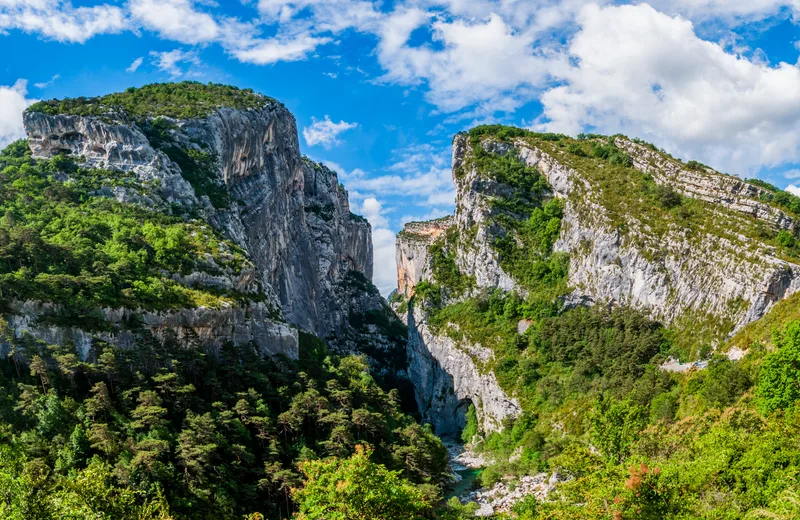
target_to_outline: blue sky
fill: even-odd
[[[573,135],[581,131],[620,132],[653,142],[678,156],[700,160],[728,173],[764,179],[792,190],[800,183],[800,46],[793,0],[659,0],[640,4],[569,0],[296,0],[74,0],[0,0],[0,145],[22,136],[20,111],[36,99],[103,94],[153,82],[188,79],[221,82],[254,89],[281,100],[296,116],[304,153],[335,168],[351,194],[352,207],[369,218],[374,228],[376,284],[386,293],[395,286],[394,235],[406,221],[438,217],[452,211],[454,194],[449,171],[452,134],[480,123],[498,122]]]

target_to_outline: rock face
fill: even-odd
[[[786,259],[763,236],[773,236],[782,229],[796,234],[797,225],[789,214],[764,201],[765,189],[696,164],[684,164],[648,146],[618,136],[613,144],[630,156],[633,166],[625,170],[630,179],[646,179],[696,201],[705,221],[693,216],[690,208],[685,225],[659,207],[648,214],[617,210],[599,162],[578,158],[559,143],[524,137],[503,141],[488,136],[478,142],[484,152],[513,156],[543,174],[553,191],[543,198],[554,197],[564,202],[561,231],[553,251],[569,254],[568,285],[573,291],[564,302],[571,305],[598,302],[632,306],[648,313],[652,318],[688,331],[700,330],[715,343],[768,312],[774,303],[800,289],[800,265]],[[457,196],[455,216],[430,223],[411,223],[397,237],[398,290],[408,298],[413,297],[415,285],[432,277],[428,248],[451,222],[459,237],[454,253],[459,271],[476,279],[474,292],[493,288],[525,294],[525,290],[502,267],[492,241],[505,233],[492,218],[492,201],[513,197],[513,188],[481,173],[474,162],[476,141],[461,133],[453,141],[453,167]],[[476,367],[480,346],[457,345],[447,337],[433,335],[427,326],[425,310],[413,306],[409,317],[409,356],[412,361],[411,377],[417,386],[419,403],[429,420],[451,430],[458,425],[459,409],[467,397],[475,403],[489,430],[498,427],[503,417],[516,414],[516,403],[491,380],[481,376]],[[455,416],[453,424],[440,418]]]
[[[509,399],[499,386],[493,372],[481,373],[473,360],[473,356],[487,356],[491,354],[478,346],[460,345],[448,337],[435,335],[429,330],[424,310],[417,308],[408,313],[409,338],[408,342],[409,376],[415,387],[418,407],[424,419],[432,424],[438,436],[457,436],[465,426],[466,420],[465,416],[470,404],[474,404],[481,430],[485,432],[500,431],[504,418],[516,416],[522,411],[516,399]]]
[[[428,264],[428,247],[447,229],[454,223],[452,216],[428,222],[412,222],[407,224],[402,232],[398,234],[396,241],[396,263],[398,271],[398,292],[410,298],[413,294],[413,287],[425,278],[425,270]]]
[[[152,317],[145,320],[155,329],[189,327],[212,346],[223,337],[255,342],[264,353],[297,356],[297,333],[280,323],[278,314],[289,323],[325,338],[336,336],[349,327],[351,291],[345,287],[348,273],[355,271],[368,280],[372,277],[372,253],[371,230],[366,220],[351,213],[346,192],[334,172],[301,156],[294,116],[279,102],[267,102],[262,108],[242,110],[222,108],[203,118],[182,120],[164,118],[166,131],[156,141],[147,130],[151,122],[131,121],[124,113],[99,116],[50,115],[33,112],[25,113],[24,123],[33,155],[44,159],[60,153],[85,158],[84,166],[134,174],[141,189],[133,190],[111,186],[102,189],[100,194],[172,214],[203,219],[244,250],[253,267],[248,275],[247,290],[266,296],[266,302],[253,304],[246,308]],[[214,159],[206,183],[225,193],[229,204],[214,204],[159,144],[164,139],[189,152],[196,151]],[[241,286],[242,280],[211,279],[201,273],[192,273],[195,283]]]
[[[522,160],[544,174],[553,188],[555,196],[565,200],[565,209],[561,235],[554,250],[570,253],[569,285],[575,289],[573,296],[577,299],[603,300],[629,305],[649,312],[653,318],[668,323],[710,318],[719,323],[718,337],[724,337],[766,314],[773,304],[800,288],[800,265],[781,259],[774,248],[737,231],[757,220],[778,229],[794,229],[796,223],[782,211],[758,200],[763,190],[738,179],[704,169],[690,170],[677,161],[623,138],[616,138],[617,146],[630,154],[635,169],[651,175],[657,184],[666,185],[687,197],[701,200],[717,207],[714,211],[724,227],[723,232],[701,230],[692,232],[678,226],[671,226],[658,236],[650,232],[648,223],[634,215],[627,215],[624,236],[619,227],[611,224],[608,211],[580,171],[561,163],[550,153],[518,140],[516,150]]]

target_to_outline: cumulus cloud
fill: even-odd
[[[126,72],[131,73],[135,73],[142,64],[145,57],[139,57],[134,60],[126,70]]]
[[[25,136],[23,123],[22,112],[35,100],[27,99],[27,81],[19,78],[13,86],[0,86],[0,148],[4,147],[13,141]]]
[[[185,74],[184,66],[196,66],[202,64],[195,51],[184,51],[180,49],[176,49],[172,51],[163,52],[151,51],[150,55],[153,59],[153,64],[160,70],[167,73],[173,78],[177,78]]]
[[[645,3],[634,6],[607,7],[587,6],[579,16],[580,30],[570,42],[568,56],[557,61],[551,71],[563,84],[546,91],[541,98],[545,115],[538,126],[548,130],[575,134],[587,128],[609,133],[621,132],[645,138],[682,155],[698,158],[728,172],[745,174],[763,165],[773,165],[800,158],[800,70],[794,65],[783,63],[771,66],[728,53],[718,44],[698,38],[692,23],[681,17],[664,15]]]
[[[535,37],[531,34],[514,30],[501,16],[492,13],[486,21],[446,20],[435,21],[430,27],[434,43],[439,47],[410,45],[409,41],[414,30],[424,25],[430,16],[418,8],[394,13],[384,21],[380,34],[381,39],[378,49],[378,60],[387,73],[382,77],[382,81],[413,85],[424,81],[429,89],[425,98],[444,112],[453,112],[479,103],[488,110],[504,109],[512,111],[532,97],[531,90],[548,76],[548,59],[534,49]]]
[[[788,185],[784,190],[796,196],[800,196],[800,187],[792,184],[793,185]]]
[[[388,229],[384,228],[373,228],[372,236],[373,238],[373,282],[383,295],[386,296],[397,287],[397,272],[395,256],[395,233]]]
[[[220,33],[220,29],[215,19],[210,14],[197,10],[191,0],[130,0],[128,5],[131,15],[145,28],[156,32],[165,38],[183,43],[190,44],[204,43],[216,40]]]
[[[58,0],[0,0],[0,31],[14,29],[37,34],[56,41],[82,43],[99,34],[118,33],[130,27],[123,9],[109,5],[99,5],[88,7],[73,7],[70,2]]]
[[[383,16],[373,2],[361,0],[259,0],[258,7],[263,16],[271,22],[280,23],[282,27],[290,32],[312,30],[318,33],[326,32],[337,33],[350,28],[356,28],[360,30],[366,30],[371,27]]]
[[[330,38],[319,38],[308,35],[300,35],[295,37],[283,39],[277,38],[264,39],[256,38],[245,40],[228,39],[227,44],[230,54],[240,61],[260,65],[272,64],[282,61],[297,61],[303,59],[320,45],[330,42]]]
[[[373,196],[399,196],[416,198],[415,202],[424,205],[450,205],[454,202],[455,194],[449,160],[449,150],[446,145],[436,146],[429,144],[413,145],[394,151],[392,164],[387,167],[385,173],[368,173],[359,169],[341,174],[348,188]]]
[[[384,214],[384,209],[382,203],[378,201],[375,197],[367,197],[361,204],[359,208],[361,214],[369,221],[372,226],[376,228],[389,226],[388,220]]]
[[[312,125],[303,129],[303,135],[306,142],[309,146],[321,145],[328,149],[341,142],[336,138],[343,132],[356,128],[359,124],[342,121],[337,123],[333,122],[327,114],[322,121],[312,117]]]
[[[385,297],[396,288],[395,235],[389,228],[389,222],[386,216],[387,211],[379,200],[374,197],[366,197],[362,203],[354,207],[354,211],[360,213],[369,221],[372,226],[373,254],[373,282]]]

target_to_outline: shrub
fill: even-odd
[[[776,333],[774,340],[777,350],[765,356],[759,375],[756,393],[762,410],[767,413],[790,407],[800,399],[800,322],[795,321],[788,324],[780,333]]]
[[[412,520],[432,511],[431,505],[424,500],[424,496],[418,488],[401,477],[399,471],[389,471],[382,465],[369,461],[372,451],[359,446],[355,454],[348,459],[335,458],[324,460],[315,460],[302,463],[300,467],[306,478],[304,485],[292,493],[299,507],[298,520]]]

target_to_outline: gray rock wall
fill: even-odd
[[[479,346],[459,345],[448,337],[434,334],[430,331],[424,310],[415,309],[407,315],[409,329],[408,350],[409,369],[408,374],[415,387],[417,404],[424,420],[431,423],[438,435],[458,435],[464,426],[466,412],[470,403],[474,404],[481,430],[485,432],[501,431],[504,418],[517,416],[521,411],[517,400],[509,398],[500,388],[493,373],[481,373],[472,356],[491,355]]]
[[[364,220],[351,215],[347,195],[334,172],[301,156],[294,117],[283,105],[273,102],[260,109],[240,110],[221,108],[203,119],[169,120],[171,138],[182,147],[214,153],[217,158],[216,182],[226,189],[232,201],[228,208],[214,208],[207,197],[198,195],[167,155],[153,146],[137,124],[119,113],[100,117],[56,116],[26,112],[24,120],[33,156],[43,158],[64,153],[85,158],[85,166],[122,171],[136,176],[141,189],[134,192],[110,188],[101,192],[125,202],[138,203],[158,211],[200,216],[245,250],[254,267],[247,272],[247,289],[267,294],[264,309],[277,308],[286,322],[326,337],[349,326],[349,306],[338,286],[351,269],[372,277],[372,246],[370,225]],[[156,329],[190,322],[192,330],[214,330],[206,336],[250,338],[258,345],[273,339],[272,330],[282,330],[280,322],[255,306],[221,312],[199,309],[164,318],[164,325],[153,324]],[[242,287],[243,281],[197,275],[187,282],[227,287]],[[280,339],[273,350],[284,352],[286,344]],[[294,339],[296,357],[296,331],[285,337]],[[272,349],[258,347],[267,354]]]

